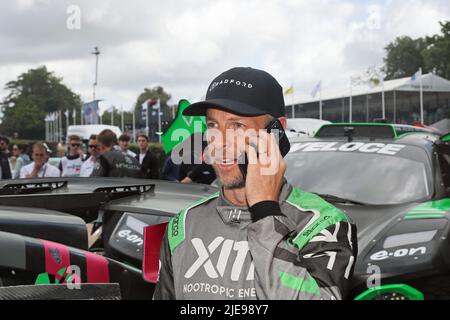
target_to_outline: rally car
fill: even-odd
[[[310,192],[315,192],[346,212],[358,228],[359,253],[355,269],[352,292],[349,298],[362,299],[429,299],[448,298],[450,289],[448,234],[448,218],[450,211],[450,135],[440,136],[421,128],[380,124],[330,124],[322,127],[313,138],[292,145],[290,154],[286,157],[288,168],[286,176],[290,183]],[[56,178],[38,180],[6,181],[0,183],[0,209],[0,285],[15,289],[17,285],[43,284],[67,281],[67,268],[73,264],[81,269],[81,281],[84,286],[94,282],[95,290],[86,290],[86,296],[95,292],[98,297],[110,297],[119,291],[122,298],[151,298],[157,276],[159,244],[165,222],[188,205],[217,191],[214,187],[199,185],[186,185],[161,181],[124,179],[108,179]],[[102,231],[102,237],[94,243],[88,244],[86,223]],[[35,287],[31,287],[15,297],[28,297]],[[147,226],[158,227],[154,233],[147,234]],[[106,283],[117,283],[118,287],[100,287]],[[12,254],[11,247],[22,249]],[[99,289],[105,289],[105,295],[99,294]],[[153,248],[144,248],[149,243]]]
[[[286,177],[290,183],[306,191],[316,193],[343,211],[357,226],[359,251],[354,273],[352,297],[358,299],[450,299],[450,135],[439,137],[433,132],[423,128],[385,124],[350,124],[328,124],[321,127],[314,137],[292,145],[290,153],[286,156],[287,168]]]

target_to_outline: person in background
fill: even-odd
[[[204,162],[201,162],[203,163],[194,166],[193,168],[184,179],[179,182],[187,184],[191,183],[206,184],[211,184],[215,181],[217,177],[215,172],[212,166]]]
[[[3,136],[0,136],[0,151],[8,156],[9,156],[10,153],[9,148],[9,144],[10,142],[8,138]]]
[[[149,137],[143,134],[138,135],[137,143],[141,153],[135,157],[139,162],[141,166],[141,170],[143,175],[143,178],[148,179],[159,179],[159,169],[158,160],[154,154],[149,150]]]
[[[88,150],[90,157],[86,160],[83,163],[81,167],[80,173],[80,177],[90,177],[92,173],[99,154],[98,152],[99,150],[98,148],[97,135],[93,134],[95,135],[91,135],[89,141],[88,146]]]
[[[20,172],[22,168],[26,165],[28,165],[31,161],[30,157],[26,153],[26,145],[20,144],[14,144],[12,150],[13,156],[15,159],[15,163],[14,168],[12,174],[12,178],[17,180],[20,176]]]
[[[71,135],[68,139],[69,142],[68,147],[68,151],[69,151],[68,155],[62,158],[60,164],[59,168],[62,173],[62,177],[79,177],[81,168],[83,161],[84,155],[81,148],[81,138],[76,135]]]
[[[178,172],[178,180],[182,183],[189,183],[210,184],[215,181],[217,177],[213,167],[204,161],[204,151],[207,145],[207,141],[204,141],[202,133],[194,133],[182,143],[181,150],[183,154],[186,152],[185,156],[183,156],[184,161],[180,165]],[[202,142],[201,154],[198,150],[195,150],[196,140]],[[185,162],[188,157],[190,161]]]
[[[179,174],[180,168],[180,164],[175,164],[172,159],[171,155],[169,154],[164,163],[163,169],[162,170],[161,177],[163,180],[172,181],[178,181]]]
[[[97,140],[99,148],[99,155],[94,167],[91,177],[125,177],[142,178],[139,162],[134,158],[122,153],[121,151],[113,149],[117,142],[117,137],[113,131],[106,129],[101,132],[97,137]]]
[[[7,180],[12,178],[11,171],[10,162],[8,158],[8,155],[2,152],[0,152],[0,180]]]
[[[134,158],[136,157],[136,153],[135,153],[127,148],[129,148],[130,136],[126,135],[127,134],[122,134],[119,138],[119,143],[120,151],[124,154],[126,154]]]
[[[60,177],[60,171],[58,168],[47,163],[48,158],[49,158],[46,146],[42,143],[35,143],[32,148],[32,159],[35,161],[21,168],[20,173],[20,178],[32,178],[55,177]]]

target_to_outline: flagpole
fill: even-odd
[[[54,117],[55,125],[55,131],[54,142],[57,142],[58,140],[58,131],[59,133],[58,124],[58,114],[56,111],[54,115],[55,119]]]
[[[133,123],[133,143],[136,143],[136,126],[135,121],[136,123],[135,114],[136,110],[136,106],[135,104],[133,111],[133,119],[132,117]]]
[[[352,77],[350,77],[350,89],[349,106],[349,123],[352,123]]]
[[[56,138],[56,118],[55,113],[52,113],[52,138],[51,142],[54,142]]]
[[[51,117],[49,123],[49,130],[50,128],[49,137],[49,142],[53,142],[53,116],[51,113]]]
[[[150,112],[149,108],[149,104],[148,100],[145,102],[146,106],[146,131],[147,137],[151,136],[149,134],[149,119],[150,115],[149,110]]]
[[[44,121],[45,121],[45,141],[48,141],[48,126],[47,115]]]
[[[123,106],[121,106],[121,129],[123,133],[124,131],[124,119]]]
[[[296,118],[295,117],[295,104],[294,106],[295,96],[294,85],[292,84],[291,88],[292,86],[292,119]]]
[[[62,117],[61,110],[59,110],[59,142],[62,142]]]
[[[422,73],[422,68],[419,69],[420,73],[420,108],[421,120],[421,124],[424,125],[424,117],[423,100],[423,90]]]
[[[114,126],[114,106],[112,107],[111,116],[111,126]]]
[[[320,119],[321,121],[323,118],[322,102],[322,83],[320,83],[319,99]]]
[[[161,102],[159,98],[158,100],[158,129],[159,135],[158,133],[159,140],[160,145],[161,143],[161,128],[162,130],[161,125]]]
[[[68,134],[70,117],[69,109],[67,109],[66,118],[66,138]]]
[[[384,78],[383,76],[381,80],[382,84],[382,119],[386,119],[385,106],[385,93],[384,82]]]

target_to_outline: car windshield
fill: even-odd
[[[380,205],[387,204],[398,204],[419,201],[430,197],[431,191],[431,184],[427,177],[431,175],[423,162],[413,160],[396,156],[391,156],[353,152],[294,152],[286,156],[287,167],[286,178],[291,184],[309,192],[313,192],[323,195],[330,195],[341,198],[368,204]]]

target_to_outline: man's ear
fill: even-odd
[[[287,125],[287,121],[286,117],[281,117],[279,118],[278,118],[281,123],[283,127],[283,129],[286,129]]]

